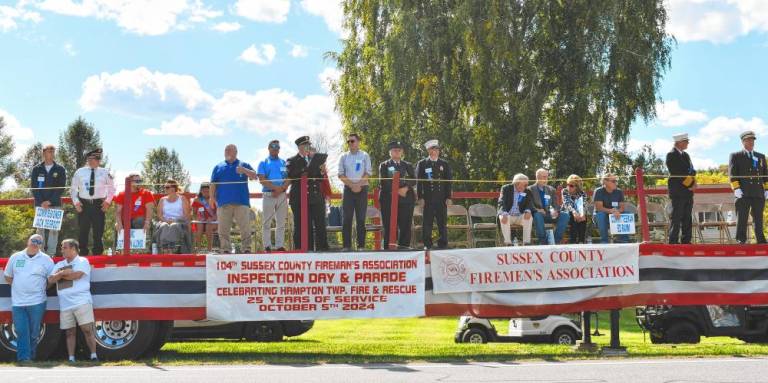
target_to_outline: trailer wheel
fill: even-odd
[[[577,334],[573,329],[565,327],[561,327],[556,329],[553,333],[552,337],[552,341],[554,344],[565,345],[575,345],[577,338]]]
[[[698,330],[695,325],[687,321],[678,321],[669,326],[665,334],[665,339],[670,343],[678,343],[696,344],[700,342],[700,335]]]
[[[470,328],[463,333],[462,338],[462,343],[480,344],[484,344],[488,342],[488,337],[485,331],[477,328]]]
[[[57,352],[62,340],[61,331],[57,323],[51,324],[43,323],[41,326],[41,339],[38,345],[36,353],[36,360],[44,360],[48,359]],[[16,337],[15,330],[12,323],[4,323],[0,325],[0,360],[16,360]]]
[[[151,344],[143,356],[150,357],[155,356],[168,340],[170,337],[173,330],[173,321],[157,321],[157,332]]]
[[[281,323],[278,321],[261,321],[259,322],[249,322],[244,327],[244,337],[246,341],[269,342],[278,342],[283,340],[283,331]]]
[[[107,360],[139,359],[146,352],[147,352],[152,344],[156,339],[158,324],[154,321],[120,320],[115,320],[111,321],[97,321],[93,324],[96,336],[97,352],[100,358]]]

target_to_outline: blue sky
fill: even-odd
[[[196,182],[206,179],[213,165],[223,157],[223,146],[233,142],[239,145],[241,159],[255,163],[266,155],[266,142],[275,137],[284,142],[284,155],[294,152],[292,140],[304,133],[332,136],[341,129],[326,82],[339,74],[323,56],[323,52],[341,50],[342,29],[340,0],[132,0],[0,0],[0,45],[3,56],[0,73],[0,114],[5,117],[20,153],[33,142],[55,143],[60,131],[80,114],[99,128],[112,167],[118,179],[138,166],[148,149],[162,145],[176,149]],[[768,133],[764,106],[768,79],[764,68],[768,53],[768,1],[750,0],[678,0],[666,2],[671,16],[668,31],[679,41],[672,55],[672,67],[663,81],[657,119],[648,123],[636,122],[628,144],[631,151],[650,143],[661,156],[671,147],[671,135],[687,131],[692,137],[690,151],[698,168],[725,163],[729,152],[739,148],[738,133],[749,128],[758,132],[758,151],[762,148],[760,137]]]

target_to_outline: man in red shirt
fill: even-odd
[[[132,173],[128,175],[132,178],[131,187],[130,215],[131,223],[131,229],[144,229],[145,233],[148,233],[152,220],[153,211],[155,206],[154,198],[151,192],[143,188],[138,187],[143,181],[138,173]],[[123,191],[115,196],[114,200],[116,204],[116,233],[123,229],[122,212],[125,197]]]

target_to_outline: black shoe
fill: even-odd
[[[741,245],[745,245],[747,243],[744,241],[737,241],[737,244]]]
[[[287,250],[283,247],[279,247],[276,251],[280,252],[284,252]]]
[[[265,247],[265,252],[267,253],[271,253],[271,251],[272,251],[270,247]]]

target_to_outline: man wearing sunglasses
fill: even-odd
[[[666,163],[670,176],[668,180],[668,191],[672,207],[672,213],[670,221],[669,238],[669,244],[690,244],[692,237],[692,218],[693,198],[696,172],[693,167],[691,160],[686,150],[689,144],[688,133],[673,135],[674,147],[666,156]]]
[[[125,193],[122,191],[115,196],[114,201],[116,205],[115,215],[116,227],[116,233],[123,229],[122,214],[124,205],[130,207],[130,229],[143,229],[145,233],[149,233],[149,228],[151,223],[155,204],[154,198],[151,192],[141,186],[142,182],[140,175],[136,172],[131,172],[128,177],[131,179],[131,199],[130,203],[126,203],[125,198]]]
[[[343,154],[339,162],[338,175],[344,186],[342,201],[342,234],[344,251],[350,251],[352,238],[352,221],[354,216],[356,224],[357,249],[361,251],[365,246],[366,229],[365,225],[368,197],[368,179],[372,173],[371,157],[364,151],[360,150],[360,138],[358,134],[352,133],[347,136],[349,151]]]
[[[610,236],[609,232],[610,226],[610,221],[609,214],[619,218],[625,207],[623,191],[618,189],[617,178],[614,174],[609,173],[603,176],[602,182],[603,186],[598,188],[594,192],[593,199],[595,206],[595,217],[601,237],[601,243],[607,244],[610,240]],[[623,243],[629,242],[629,237],[625,234],[616,235],[616,242]]]
[[[288,185],[284,180],[287,176],[287,164],[285,160],[279,157],[280,147],[280,141],[274,140],[268,144],[269,156],[258,164],[257,176],[262,186],[263,199],[262,226],[262,237],[265,251],[269,252],[274,249],[278,251],[285,251],[284,243],[285,237],[285,227],[287,211],[288,210],[286,192]],[[272,245],[271,226],[273,219],[275,222],[276,229],[274,246]]]
[[[53,269],[54,264],[51,258],[40,250],[43,244],[43,237],[37,233],[29,237],[26,249],[12,255],[7,262],[4,272],[4,279],[11,287],[12,318],[15,332],[17,337],[17,361],[29,361],[34,360],[37,346],[40,340],[40,331],[42,319],[46,309],[46,290],[48,282],[47,278]]]

